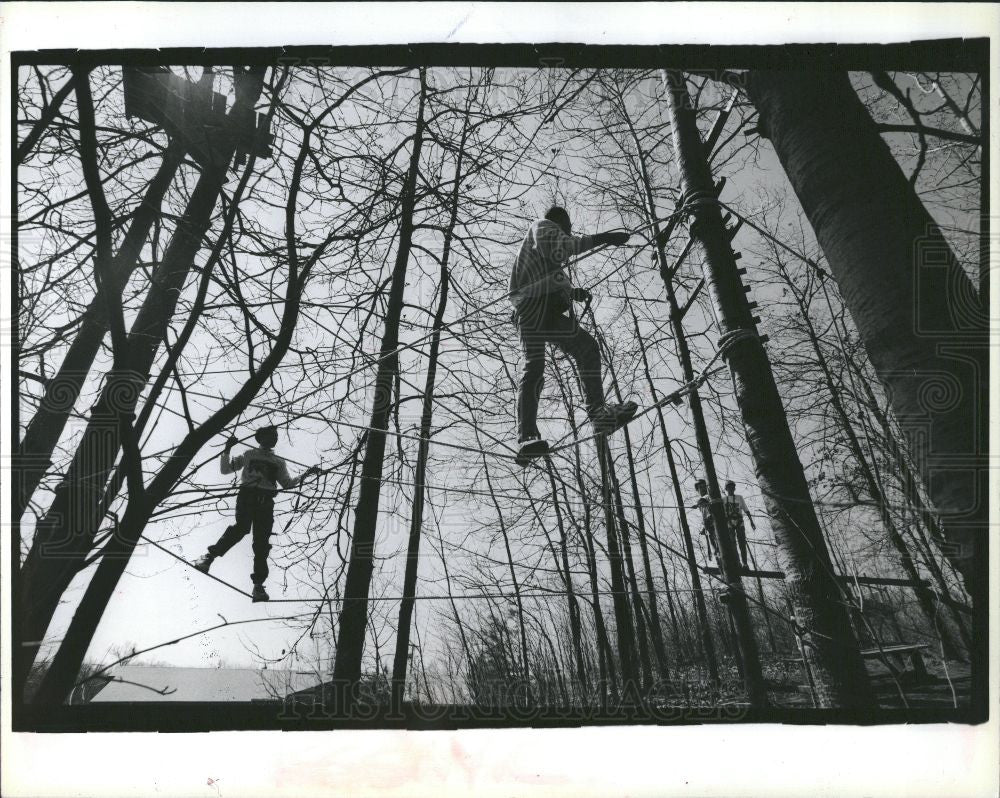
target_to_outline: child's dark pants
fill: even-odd
[[[556,297],[552,295],[531,300],[515,312],[513,319],[519,331],[523,359],[519,387],[517,409],[519,441],[540,436],[536,425],[538,406],[544,380],[545,342],[552,343],[575,361],[588,412],[592,411],[604,404],[604,396],[600,351],[597,341],[583,329],[574,317],[563,313],[568,308]]]
[[[742,564],[747,567],[748,546],[745,523],[744,525],[741,518],[735,525],[735,531],[740,553]]]
[[[262,585],[269,574],[268,557],[271,547],[269,539],[272,531],[273,523],[274,491],[251,487],[240,487],[237,497],[234,523],[227,528],[216,544],[209,546],[208,553],[215,557],[221,557],[253,529],[252,545],[254,558],[251,580],[256,585]]]
[[[715,536],[714,527],[711,519],[707,519],[702,531],[708,542],[713,555],[717,558],[719,557],[719,546]]]

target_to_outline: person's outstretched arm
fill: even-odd
[[[607,231],[597,234],[591,237],[597,242],[595,246],[604,245],[620,246],[627,243],[631,236],[630,232],[624,231]]]
[[[302,480],[311,474],[316,473],[319,469],[315,466],[307,468],[303,473],[296,477],[291,477],[288,471],[285,461],[282,458],[278,468],[277,481],[284,489],[290,489],[296,487],[301,484]]]
[[[568,235],[554,221],[538,226],[537,233],[537,246],[545,261],[560,266],[570,257],[581,254],[603,245],[623,245],[629,240],[630,234],[624,231],[607,231],[591,235]]]
[[[220,458],[220,470],[222,474],[227,475],[235,472],[241,469],[244,464],[244,459],[242,455],[231,458],[230,455],[231,449],[240,441],[235,437],[231,436],[226,443]]]

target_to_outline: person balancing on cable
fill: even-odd
[[[237,495],[234,523],[227,528],[215,544],[208,547],[206,554],[195,563],[194,568],[208,574],[212,562],[218,557],[223,556],[252,530],[253,568],[251,579],[253,586],[252,601],[257,602],[270,600],[263,585],[269,573],[268,557],[271,547],[269,539],[272,531],[274,500],[279,484],[287,490],[297,486],[307,475],[318,472],[318,468],[312,466],[296,479],[290,476],[284,459],[273,452],[278,440],[278,431],[273,425],[259,428],[254,436],[259,446],[234,457],[230,455],[232,449],[239,441],[234,437],[229,438],[221,455],[220,467],[222,474],[230,474],[242,470],[240,487]]]
[[[519,449],[515,460],[520,466],[549,452],[548,444],[541,436],[536,424],[538,405],[544,380],[545,342],[551,343],[574,359],[585,399],[587,412],[596,433],[611,434],[635,415],[637,405],[633,402],[610,404],[605,402],[600,351],[597,341],[579,325],[573,312],[572,303],[589,301],[591,297],[589,290],[573,287],[565,269],[568,259],[601,245],[624,245],[631,235],[627,232],[604,232],[593,235],[573,235],[569,215],[563,207],[552,206],[543,218],[533,222],[525,235],[513,264],[509,284],[509,298],[514,308],[512,319],[519,333],[523,359],[517,405]]]

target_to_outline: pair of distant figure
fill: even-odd
[[[743,516],[745,515],[752,529],[756,529],[755,523],[742,495],[736,493],[736,483],[730,480],[725,483],[725,493],[722,500],[728,527],[736,535],[742,567],[748,570],[748,544]],[[719,544],[710,510],[710,500],[707,483],[704,479],[697,479],[694,485],[698,493],[692,509],[698,509],[702,512],[703,532],[715,557],[719,557]]]
[[[564,208],[552,205],[542,218],[532,222],[514,258],[509,281],[509,299],[514,309],[512,320],[518,331],[523,361],[518,389],[517,410],[518,449],[515,461],[522,466],[549,452],[548,443],[541,437],[537,425],[537,411],[544,380],[545,343],[551,343],[574,359],[588,415],[595,432],[608,435],[627,423],[638,409],[635,402],[609,403],[605,400],[600,349],[596,340],[578,322],[573,311],[573,302],[590,302],[590,291],[574,287],[566,270],[570,259],[603,245],[626,245],[631,235],[625,231],[611,231],[590,235],[573,235],[571,219]],[[231,458],[230,453],[237,440],[230,437],[220,459],[223,475],[242,470],[241,486],[237,496],[235,521],[195,564],[197,569],[207,574],[213,561],[224,554],[253,530],[253,601],[268,601],[264,582],[267,576],[274,501],[279,485],[287,489],[295,487],[313,468],[293,480],[283,459],[272,451],[279,438],[275,427],[258,429],[255,437],[260,447]]]

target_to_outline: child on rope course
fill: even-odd
[[[307,476],[319,470],[312,466],[296,479],[290,476],[284,459],[272,451],[278,440],[278,431],[273,425],[257,429],[255,439],[261,445],[234,457],[230,456],[231,449],[240,441],[234,437],[229,438],[221,455],[220,466],[222,475],[242,470],[241,483],[237,496],[234,523],[227,528],[215,544],[209,546],[206,554],[195,563],[194,567],[206,574],[215,558],[223,556],[252,530],[253,568],[251,579],[253,585],[252,602],[269,601],[264,585],[269,572],[268,557],[271,547],[269,539],[272,531],[274,499],[279,484],[286,489],[294,488]]]
[[[600,350],[596,340],[579,325],[573,312],[572,303],[589,301],[591,297],[589,290],[573,287],[565,269],[568,259],[601,245],[624,245],[630,237],[629,232],[605,232],[594,235],[573,236],[569,215],[563,207],[552,206],[543,218],[532,223],[521,244],[513,265],[509,283],[509,298],[514,307],[512,320],[518,329],[523,357],[517,405],[519,447],[516,462],[522,465],[549,452],[549,445],[541,436],[536,425],[538,404],[544,380],[545,342],[551,343],[574,359],[585,398],[588,414],[595,432],[609,434],[620,428],[636,413],[637,405],[633,402],[610,404],[605,401]]]
[[[739,547],[742,564],[745,570],[749,568],[747,560],[748,548],[745,525],[742,517],[745,513],[752,529],[757,529],[743,497],[735,492],[736,486],[735,481],[729,480],[725,484],[726,493],[722,498],[729,526],[735,532]]]

